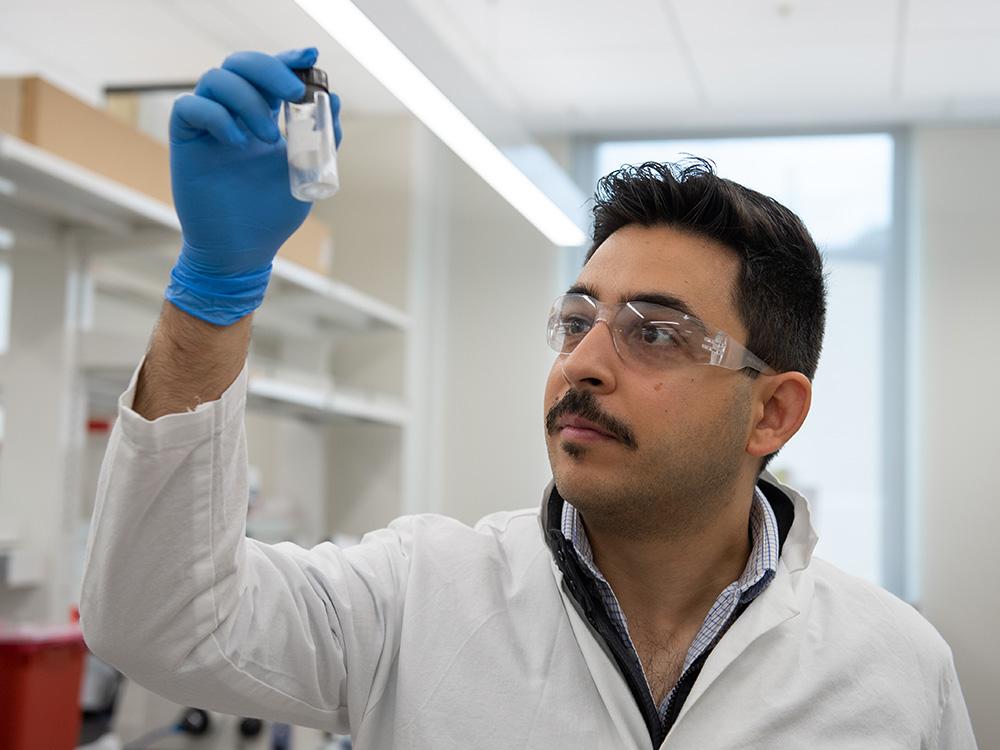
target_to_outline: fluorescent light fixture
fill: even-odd
[[[532,224],[555,244],[562,246],[578,246],[585,242],[586,236],[571,218],[561,209],[507,157],[349,0],[295,0],[298,5],[412,112],[420,120]]]

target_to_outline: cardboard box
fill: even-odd
[[[0,129],[52,153],[145,194],[168,205],[172,205],[168,147],[108,112],[94,108],[39,77],[0,78]],[[332,267],[332,240],[330,228],[311,216],[281,249],[281,256],[324,275],[329,275]]]
[[[297,263],[309,269],[325,276],[331,275],[333,263],[333,241],[331,229],[320,220],[309,217],[297,231],[288,239],[279,252],[280,257]]]
[[[170,185],[168,150],[163,144],[131,127],[105,112],[94,108],[38,77],[0,79],[0,128],[27,142],[168,204],[172,204]]]
[[[0,131],[16,134],[19,132],[21,79],[0,78]]]
[[[105,95],[105,111],[122,122],[134,128],[139,129],[139,117],[142,101],[139,94],[131,93],[116,93]]]

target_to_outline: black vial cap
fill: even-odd
[[[325,71],[315,67],[304,69],[293,69],[292,72],[306,85],[306,90],[304,95],[300,102],[309,102],[313,100],[315,93],[321,91],[328,94],[329,92],[327,75]]]

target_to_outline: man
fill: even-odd
[[[244,423],[247,349],[252,311],[261,303],[273,254],[308,212],[288,195],[283,146],[272,123],[279,102],[302,93],[291,69],[312,65],[315,49],[272,56],[242,52],[202,79],[194,95],[178,100],[171,122],[171,168],[184,241],[149,352],[123,397],[101,478],[81,603],[84,632],[92,650],[135,680],[181,703],[351,733],[358,748],[942,748],[976,747],[949,648],[909,605],[810,556],[816,540],[805,500],[762,469],[806,418],[822,339],[825,298],[820,255],[797,217],[774,201],[714,175],[706,162],[626,168],[601,181],[595,205],[594,247],[574,286],[552,306],[548,342],[558,352],[544,393],[547,447],[554,478],[537,509],[493,514],[471,528],[437,515],[403,517],[349,549],[262,544],[244,537],[247,490]]]

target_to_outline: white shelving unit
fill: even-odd
[[[409,330],[409,319],[403,312],[355,289],[279,257],[275,259],[265,303],[255,315],[255,327],[286,336],[309,337],[331,331],[358,331],[384,329]],[[121,249],[98,253],[96,247],[91,251],[90,275],[99,292],[159,309],[163,299],[163,291],[178,250],[179,235],[165,240],[158,238],[138,241],[127,250]],[[88,237],[86,250],[96,245],[96,240]]]
[[[175,259],[180,238],[180,225],[171,207],[8,135],[0,134],[0,225],[0,237],[11,247],[25,234],[32,243],[40,238],[53,239],[57,233],[65,239],[69,229],[75,250],[88,258],[84,285],[94,285],[96,292],[160,308],[165,280]],[[407,314],[354,288],[279,257],[274,262],[266,303],[255,316],[255,327],[287,336],[312,337],[318,332],[353,332],[391,328],[406,332],[410,325]],[[102,346],[84,348],[85,368],[96,369],[135,367],[135,346],[96,332]],[[283,391],[292,394],[287,402],[297,407],[304,402],[295,384],[268,383],[266,400],[280,402]],[[335,403],[357,404],[365,400],[352,393],[339,398],[335,391],[323,399]],[[391,410],[390,424],[405,423],[405,410]],[[343,411],[369,421],[374,417],[353,406]],[[116,345],[124,343],[129,360],[116,355]],[[90,337],[92,332],[82,331],[82,336]],[[305,401],[319,403],[316,397]]]
[[[393,426],[403,426],[408,422],[409,412],[399,400],[391,397],[376,397],[360,392],[348,392],[332,387],[310,387],[255,374],[251,371],[248,383],[248,401],[266,404],[278,404],[281,409],[312,419],[346,419]]]
[[[292,373],[287,377],[274,376],[267,367],[256,367],[251,360],[248,376],[248,404],[251,408],[258,407],[268,412],[316,421],[333,420],[341,422],[353,420],[402,427],[408,423],[409,412],[402,400],[394,396],[351,388],[338,388],[331,379],[303,373]],[[112,408],[117,395],[123,391],[135,367],[141,358],[146,343],[144,339],[88,330],[79,334],[79,369],[88,382],[87,391],[100,399],[106,411]]]
[[[4,409],[5,434],[0,449],[0,537],[15,547],[49,550],[45,582],[11,598],[0,581],[0,617],[60,621],[75,596],[75,560],[67,551],[79,536],[75,523],[86,500],[78,495],[87,416],[95,407],[108,413],[144,352],[147,338],[95,324],[95,305],[112,304],[155,318],[180,239],[179,221],[169,206],[8,135],[0,134],[0,244],[15,276],[9,353],[0,357],[0,408]],[[266,300],[255,316],[255,332],[294,367],[307,366],[309,379],[275,377],[273,370],[255,369],[252,353],[248,408],[306,425],[378,424],[391,428],[405,428],[411,412],[399,396],[342,387],[331,378],[321,378],[322,362],[344,338],[388,331],[408,333],[411,321],[404,312],[356,289],[278,257]]]
[[[28,210],[49,220],[72,226],[91,227],[117,237],[127,236],[144,228],[166,228],[179,231],[180,227],[176,215],[170,207],[138,192],[7,134],[0,133],[0,178],[5,188],[0,190],[5,203]]]

